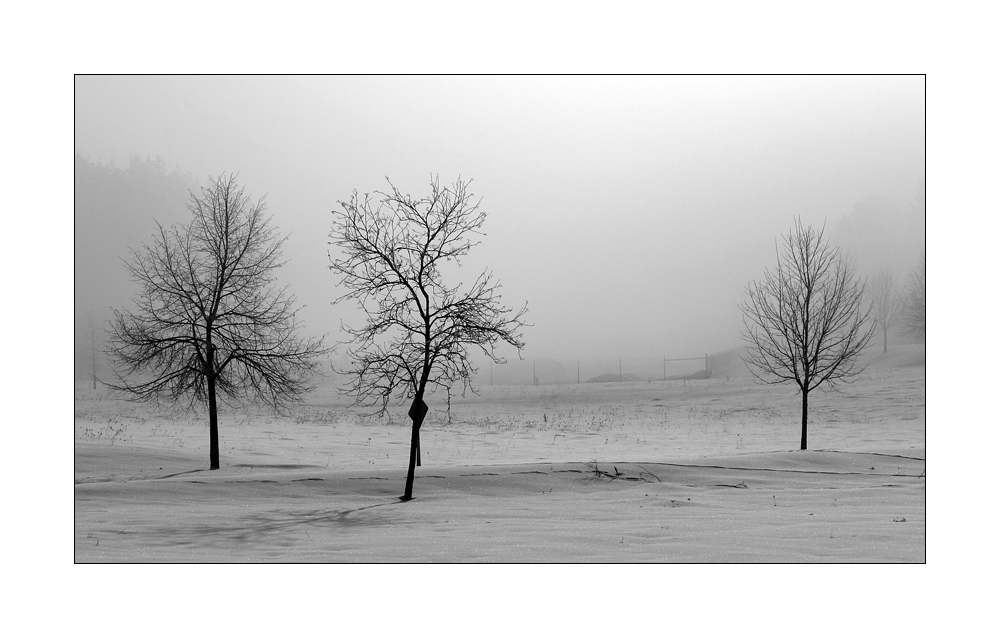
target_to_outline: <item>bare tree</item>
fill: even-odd
[[[903,320],[908,331],[913,335],[921,338],[925,337],[926,314],[925,301],[925,252],[921,254],[917,267],[912,271],[907,289]]]
[[[784,239],[784,253],[778,255],[778,263],[774,271],[766,271],[763,281],[754,281],[747,288],[748,299],[741,304],[744,320],[743,338],[749,344],[745,361],[749,370],[759,381],[770,384],[794,382],[802,394],[801,449],[807,449],[808,393],[823,384],[833,385],[859,374],[858,357],[871,339],[876,328],[870,317],[872,310],[864,306],[865,284],[856,280],[850,268],[844,264],[839,251],[823,239],[824,228],[818,232],[803,226],[798,218],[794,227]]]
[[[97,390],[97,363],[98,343],[96,331],[92,318],[89,312],[87,314],[87,324],[90,344],[91,362],[91,371],[92,389]]]
[[[453,187],[441,187],[436,177],[430,182],[431,195],[419,200],[403,194],[389,181],[390,191],[359,196],[355,190],[349,202],[341,201],[330,237],[341,252],[339,260],[330,256],[331,269],[341,276],[340,286],[348,290],[336,302],[355,300],[368,317],[362,328],[344,327],[352,368],[345,372],[352,381],[345,390],[359,406],[378,406],[377,415],[386,414],[391,399],[412,400],[408,415],[412,421],[409,464],[403,500],[411,500],[415,466],[419,465],[420,447],[419,431],[428,408],[423,399],[428,387],[449,388],[457,382],[475,392],[471,380],[476,371],[468,352],[478,350],[495,363],[506,362],[495,350],[502,341],[521,351],[525,345],[520,334],[527,305],[515,313],[501,304],[500,283],[486,270],[466,289],[445,284],[442,269],[459,262],[477,244],[470,237],[480,234],[487,215],[467,190],[468,183],[458,179]]]
[[[869,288],[874,318],[883,335],[883,353],[887,352],[887,332],[898,319],[899,313],[903,306],[903,299],[899,293],[895,278],[888,268],[884,268],[874,275],[871,279]]]
[[[317,358],[327,352],[320,339],[299,339],[294,299],[284,287],[276,287],[273,271],[281,265],[281,247],[286,238],[278,237],[266,212],[263,197],[254,203],[237,184],[235,175],[221,175],[188,203],[193,219],[184,227],[158,228],[151,245],[133,253],[126,266],[142,290],[134,300],[137,310],[126,312],[115,311],[109,332],[109,353],[118,367],[113,371],[118,381],[110,386],[136,400],[188,400],[191,407],[198,403],[208,405],[210,436],[210,469],[219,469],[218,399],[230,404],[246,401],[260,402],[279,412],[310,389]]]

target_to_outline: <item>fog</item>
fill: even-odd
[[[529,306],[525,358],[584,359],[695,357],[740,344],[740,308],[746,285],[775,262],[775,241],[792,226],[795,215],[815,226],[826,224],[827,236],[849,253],[861,276],[888,266],[903,283],[924,247],[924,77],[690,77],[79,77],[75,80],[75,151],[94,164],[128,167],[132,158],[159,158],[176,179],[157,204],[141,198],[114,211],[81,206],[79,165],[75,234],[77,369],[89,346],[87,319],[103,328],[112,307],[127,307],[134,290],[120,261],[155,231],[154,219],[167,224],[186,220],[181,184],[207,184],[209,176],[234,171],[253,198],[265,195],[275,226],[291,235],[284,248],[288,263],[277,273],[305,307],[301,315],[306,333],[338,341],[340,322],[359,323],[354,308],[330,305],[340,293],[327,261],[333,209],[353,193],[385,189],[387,176],[406,194],[425,196],[432,174],[446,184],[465,177],[489,214],[482,242],[465,261],[461,279],[468,282],[487,266],[500,279],[507,307]]]

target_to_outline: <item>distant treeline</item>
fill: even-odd
[[[75,338],[74,375],[76,379],[89,378],[93,368],[91,335],[98,351],[103,350],[104,334],[111,308],[126,305],[134,289],[121,260],[129,257],[129,248],[139,249],[155,231],[154,219],[165,226],[187,219],[188,192],[198,186],[191,174],[168,168],[162,159],[133,157],[125,167],[75,154],[74,243],[74,330]],[[99,377],[108,370],[99,351],[97,365]]]

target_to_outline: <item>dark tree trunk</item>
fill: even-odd
[[[419,449],[420,442],[419,435],[419,431],[426,412],[420,409],[422,402],[422,392],[418,392],[415,397],[409,413],[412,419],[411,443],[408,470],[405,486],[404,494],[401,498],[402,501],[407,501],[412,499],[412,492],[416,465],[418,465]]]
[[[887,353],[887,328],[883,328],[883,353]]]
[[[220,469],[219,441],[215,370],[214,359],[215,349],[209,337],[206,349],[205,371],[208,393],[210,437],[210,470]]]
[[[208,395],[210,427],[210,470],[216,470],[220,468],[218,421],[215,381],[214,376],[209,375],[207,379],[208,387]]]
[[[802,391],[802,419],[801,442],[801,450],[807,450],[807,422],[808,400],[808,391]]]

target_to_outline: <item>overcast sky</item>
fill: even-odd
[[[799,214],[807,224],[834,224],[873,196],[905,206],[913,199],[924,173],[924,78],[888,77],[100,77],[76,78],[75,148],[84,157],[125,166],[132,155],[157,157],[206,183],[208,176],[232,171],[254,197],[265,194],[278,229],[292,235],[284,250],[289,262],[279,274],[302,304],[306,332],[338,340],[339,321],[358,322],[355,312],[329,305],[338,295],[335,276],[327,269],[332,210],[353,193],[385,188],[386,175],[403,191],[418,197],[426,194],[431,173],[446,183],[466,177],[489,215],[482,243],[465,262],[465,282],[489,266],[500,279],[507,306],[529,305],[526,355],[565,358],[695,356],[739,344],[740,310],[744,287],[775,261],[774,242]],[[121,291],[121,305],[127,304],[129,290]]]

